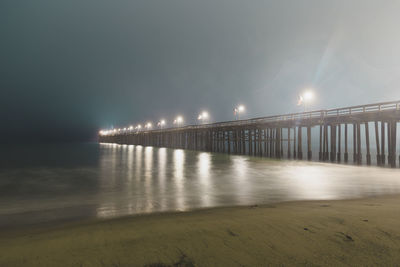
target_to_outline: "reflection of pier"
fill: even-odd
[[[99,135],[99,142],[179,148],[226,153],[242,154],[278,158],[312,159],[312,129],[319,131],[319,161],[349,162],[349,151],[351,151],[354,163],[362,164],[362,151],[366,151],[366,164],[371,165],[371,142],[376,147],[376,161],[379,166],[387,163],[395,168],[397,159],[396,152],[397,124],[400,119],[400,101],[396,101],[335,109],[323,110],[242,120],[155,130],[118,132],[107,135]],[[307,154],[303,157],[303,145]],[[369,136],[374,134],[375,138]]]

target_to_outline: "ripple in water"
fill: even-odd
[[[108,218],[135,214],[168,211],[186,211],[191,209],[224,206],[262,204],[285,201],[300,200],[325,200],[353,198],[398,193],[400,192],[400,171],[396,169],[330,164],[302,161],[281,161],[252,157],[162,148],[109,144],[84,144],[84,145],[41,147],[25,147],[12,163],[0,169],[0,225],[23,224],[56,220],[74,220],[87,217]],[[36,158],[33,163],[27,158]],[[53,157],[48,157],[49,153],[53,153]],[[20,163],[14,164],[17,159]]]

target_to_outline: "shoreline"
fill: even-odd
[[[72,227],[111,221],[126,220],[144,217],[163,216],[170,216],[189,213],[199,213],[208,211],[230,209],[274,207],[278,205],[282,205],[289,204],[293,205],[311,202],[322,202],[351,201],[385,198],[400,196],[397,192],[392,194],[379,194],[366,197],[364,196],[352,198],[336,199],[321,199],[299,200],[293,200],[279,201],[260,204],[257,203],[246,205],[217,206],[213,207],[202,207],[183,210],[172,210],[148,212],[106,217],[88,216],[79,216],[46,220],[39,219],[35,222],[27,223],[17,222],[0,225],[0,233],[5,234],[8,232],[18,232],[28,230],[46,230],[54,228],[56,229],[64,227]],[[30,211],[19,213],[12,213],[3,215],[3,216],[20,217],[24,217],[28,214],[35,216],[40,216],[49,212],[54,212],[55,209],[48,209],[50,210]],[[68,210],[70,207],[66,207]]]
[[[173,266],[179,264],[178,266],[253,266],[273,264],[306,265],[346,264],[355,265],[392,265],[400,261],[400,228],[397,224],[400,220],[400,194],[346,200],[312,200],[283,202],[263,205],[208,208],[182,212],[165,212],[127,216],[109,219],[90,219],[77,222],[27,226],[0,230],[0,266],[127,266]]]

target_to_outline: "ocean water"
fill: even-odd
[[[264,204],[297,200],[326,200],[355,198],[388,194],[400,193],[400,169],[395,169],[289,160],[274,160],[262,158],[173,149],[125,145],[92,143],[88,144],[6,145],[0,146],[0,227],[41,223],[66,220],[81,220],[87,218],[110,218],[145,213],[169,211],[188,211],[193,209],[226,206]]]

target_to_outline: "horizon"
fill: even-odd
[[[389,101],[400,99],[400,53],[394,48],[400,46],[396,25],[400,24],[396,11],[400,8],[400,3],[391,0],[384,4],[374,1],[303,1],[263,2],[255,1],[250,4],[239,1],[230,1],[228,6],[224,0],[195,2],[169,1],[144,1],[110,3],[103,1],[87,1],[78,5],[74,2],[62,3],[41,0],[21,5],[13,1],[3,1],[0,5],[0,28],[3,38],[0,48],[0,90],[0,118],[3,123],[0,138],[3,142],[75,142],[94,141],[99,129],[165,119],[172,122],[176,115],[183,115],[187,124],[196,124],[196,115],[204,109],[210,112],[210,121],[227,121],[233,118],[232,109],[239,104],[246,105],[246,118],[299,112],[303,109],[295,104],[305,88],[313,88],[316,98],[309,108],[313,110]]]

